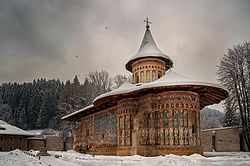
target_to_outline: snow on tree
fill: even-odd
[[[3,91],[1,85],[0,88],[0,104],[3,104]]]
[[[114,85],[115,83],[114,88],[115,89],[116,89],[120,87],[123,83],[129,80],[129,78],[125,75],[123,75],[119,74],[115,76],[113,82],[114,80]]]
[[[93,101],[95,97],[99,96],[101,94],[111,91],[112,85],[112,78],[108,72],[103,70],[99,72],[97,71],[93,72],[89,72],[89,73],[86,77],[91,84],[92,97],[92,101]]]
[[[209,108],[210,107],[206,107],[201,110],[201,127],[202,129],[206,129],[217,128],[222,127],[222,126],[224,119],[224,113],[221,112],[217,110]]]
[[[239,124],[239,117],[237,113],[236,112],[237,108],[235,106],[235,101],[233,104],[232,100],[233,100],[230,95],[226,100],[225,104],[226,108],[225,111],[225,118],[223,124],[226,127],[234,126],[238,126]]]
[[[61,93],[59,97],[59,112],[57,116],[57,119],[59,128],[61,131],[60,135],[64,137],[68,136],[68,133],[70,133],[72,128],[74,127],[74,123],[69,122],[65,121],[61,121],[61,118],[66,115],[82,108],[86,106],[86,102],[84,96],[83,86],[81,86],[77,76],[76,75],[72,84],[70,81],[68,81],[66,82],[62,92]]]
[[[32,96],[30,101],[28,105],[27,116],[27,120],[28,126],[32,126],[33,128],[36,127],[36,121],[34,121],[38,119],[38,117],[43,101],[43,92],[39,92],[39,90],[35,90],[35,92]]]
[[[3,83],[0,87],[0,119],[1,119],[11,124],[19,127],[23,129],[39,129],[50,128],[59,129],[68,128],[64,133],[69,133],[73,125],[61,120],[61,117],[80,109],[93,103],[91,102],[99,95],[107,92],[112,89],[113,80],[109,73],[105,71],[96,71],[94,72],[90,72],[86,77],[83,84],[80,83],[77,76],[75,76],[73,82],[67,80],[65,84],[59,80],[47,80],[44,78],[37,79],[30,83],[25,83],[21,84],[15,83]],[[117,81],[113,84],[121,83],[123,79],[117,78]]]
[[[248,42],[244,42],[246,43],[235,45],[232,49],[228,49],[228,51],[223,57],[220,63],[218,73],[221,84],[225,86],[228,90],[230,95],[233,100],[231,100],[232,104],[235,104],[240,113],[241,123],[243,130],[243,134],[248,148],[250,151],[250,43]]]

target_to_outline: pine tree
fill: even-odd
[[[26,112],[30,98],[30,84],[28,84],[24,83],[21,90],[21,97],[20,102],[18,106],[17,110],[15,110],[15,116],[16,126],[20,127],[24,129],[26,129],[27,125],[27,121],[26,116],[27,118]],[[25,119],[20,119],[23,118]]]
[[[0,86],[0,105],[3,104],[3,93],[2,86]]]
[[[235,102],[232,102],[233,99],[231,95],[228,95],[230,96],[226,99],[225,106],[226,106],[225,113],[225,118],[223,124],[226,127],[234,126],[238,126],[239,124],[239,117],[237,115],[236,111],[237,107],[235,106]]]
[[[90,105],[95,97],[92,91],[92,90],[94,87],[94,85],[87,79],[89,78],[86,78],[84,84],[80,87],[82,87],[83,95],[84,95],[85,105]]]
[[[43,129],[46,128],[47,125],[45,124],[49,122],[46,122],[46,117],[47,119],[46,114],[47,114],[46,110],[47,112],[46,108],[46,104],[45,100],[44,100],[38,115],[37,122],[36,120],[36,125],[39,129]]]
[[[43,97],[42,92],[40,92],[36,90],[33,93],[32,97],[28,105],[27,116],[28,114],[27,119],[27,123],[28,123],[27,125],[29,129],[33,129],[36,128],[36,121],[38,118],[38,116],[40,112],[41,107],[43,103]]]
[[[19,113],[19,116],[17,120],[18,120],[18,124],[21,125],[18,127],[21,127],[23,129],[27,129],[27,118],[26,109],[24,108],[23,107]]]
[[[223,123],[224,126],[227,127],[234,126],[238,126],[239,124],[239,119],[234,111],[227,111],[225,114],[225,119]]]

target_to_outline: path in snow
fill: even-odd
[[[40,161],[37,157],[31,157],[36,155],[39,151],[30,151],[25,153],[19,150],[15,150],[10,152],[0,152],[0,166],[63,166],[124,166],[174,166],[172,165],[181,166],[250,166],[250,152],[206,152],[205,155],[210,157],[206,157],[196,154],[189,156],[183,156],[171,155],[152,157],[145,157],[136,155],[134,156],[105,156],[99,155],[93,156],[88,154],[84,154],[78,153],[74,151],[61,152],[57,151],[48,151],[52,156],[42,156]]]
[[[44,164],[54,166],[81,166],[81,165],[74,163],[66,161],[64,161],[60,159],[54,158],[56,157],[48,156],[41,156],[41,157],[40,161]]]

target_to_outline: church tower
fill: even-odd
[[[149,29],[150,28],[149,24],[152,23],[147,19],[143,22],[146,22],[146,31],[143,38],[140,48],[136,55],[132,57],[126,65],[126,69],[131,72],[132,72],[132,81],[134,84],[139,83],[146,83],[154,81],[165,75],[165,72],[173,66],[173,63],[171,59],[158,48]]]

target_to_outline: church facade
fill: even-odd
[[[173,65],[172,60],[158,48],[149,29],[149,25],[147,24],[145,33],[141,45],[137,54],[129,60],[125,68],[132,73],[132,83],[127,82],[123,84],[117,89],[99,96],[94,100],[92,105],[89,106],[70,114],[62,118],[64,120],[79,122],[79,126],[74,132],[74,140],[73,145],[75,150],[82,152],[93,154],[114,155],[134,155],[153,156],[171,154],[189,155],[195,153],[202,154],[200,120],[200,109],[208,105],[218,103],[226,98],[228,95],[227,91],[219,85],[191,79],[175,72],[171,69]]]

